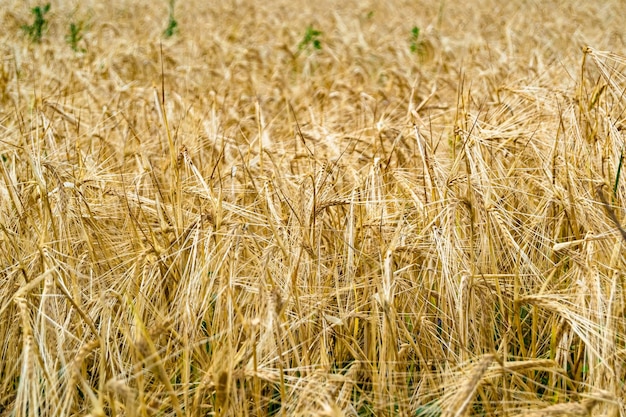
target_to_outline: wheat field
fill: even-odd
[[[626,116],[626,8],[622,2],[540,1],[276,1],[51,0],[40,39],[34,29],[35,1],[4,0],[0,12],[0,159],[0,416],[39,416],[626,416],[626,256],[624,160]],[[172,37],[164,33],[170,19],[178,23]]]

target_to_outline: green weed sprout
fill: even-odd
[[[322,35],[322,32],[313,28],[310,24],[306,30],[302,40],[298,45],[298,50],[301,51],[307,49],[313,48],[315,50],[322,50],[321,42],[318,38]]]
[[[30,10],[34,17],[34,22],[30,25],[23,25],[22,28],[31,39],[34,43],[40,43],[42,38],[43,32],[47,26],[49,22],[45,19],[45,15],[50,9],[50,3],[45,4],[47,5],[41,6],[37,6]]]
[[[412,53],[416,53],[420,55],[422,55],[424,50],[423,46],[423,42],[419,39],[420,31],[419,27],[415,26],[414,26],[411,31],[410,44],[410,49]]]
[[[169,8],[169,12],[168,25],[164,32],[164,36],[167,38],[173,37],[172,36],[177,32],[178,28],[178,23],[177,21],[174,17],[174,8],[175,0],[170,0]]]
[[[66,41],[75,52],[86,52],[85,48],[78,47],[78,43],[83,39],[82,30],[83,32],[83,26],[82,22],[77,23],[70,23],[68,35],[65,36]]]

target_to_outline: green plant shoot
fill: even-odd
[[[47,5],[41,6],[37,6],[30,10],[35,20],[31,25],[23,25],[22,28],[31,39],[34,43],[40,43],[43,35],[43,33],[49,22],[45,19],[45,15],[50,9],[50,3],[45,4]]]

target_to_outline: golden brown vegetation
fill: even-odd
[[[0,14],[2,31],[0,75],[0,414],[15,416],[100,416],[267,415],[310,416],[625,415],[626,347],[625,239],[619,225],[624,216],[626,184],[623,178],[626,72],[623,27],[625,9],[617,2],[476,0],[472,2],[430,1],[178,1],[174,10],[180,33],[164,39],[169,4],[150,1],[54,1],[46,17],[50,23],[37,44],[20,29],[31,21],[32,3],[6,0]],[[64,42],[69,24],[85,22],[76,52]],[[319,32],[320,49],[301,43],[308,27]]]

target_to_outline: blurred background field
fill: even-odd
[[[41,2],[5,0],[0,8],[0,314],[0,416],[452,416],[585,415],[622,416],[626,414],[626,294],[624,286],[626,232],[622,228],[626,198],[623,176],[626,74],[623,3],[562,1],[271,1],[60,1]]]

